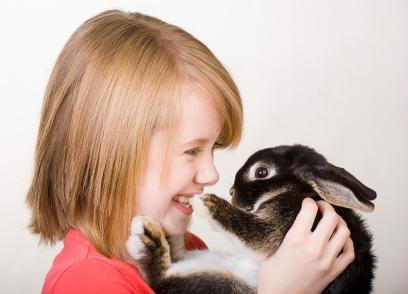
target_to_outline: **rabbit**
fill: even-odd
[[[372,236],[362,219],[355,211],[370,212],[374,211],[374,205],[371,201],[376,198],[376,192],[364,185],[344,169],[330,163],[312,148],[298,144],[291,146],[283,145],[258,151],[249,157],[236,174],[234,184],[230,191],[231,203],[213,194],[205,194],[201,196],[203,205],[213,225],[238,243],[241,247],[236,253],[227,255],[207,250],[185,252],[181,238],[167,238],[159,223],[144,216],[138,216],[132,221],[130,238],[127,242],[128,251],[137,262],[145,278],[157,293],[256,293],[257,275],[261,261],[275,252],[299,213],[303,199],[309,197],[315,200],[324,200],[332,204],[337,212],[346,222],[350,230],[355,250],[355,260],[321,293],[371,293],[377,259],[372,250]],[[318,213],[313,230],[322,216]]]

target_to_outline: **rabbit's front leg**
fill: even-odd
[[[163,277],[171,263],[170,248],[164,232],[160,224],[149,217],[143,216],[135,216],[132,221],[131,226],[131,232],[126,244],[129,253],[141,269],[145,279],[147,279],[150,283],[154,283]]]
[[[279,228],[275,228],[275,225],[261,219],[257,216],[232,205],[225,200],[213,194],[205,194],[200,197],[210,216],[222,230],[226,231],[234,235],[248,247],[266,256],[271,254],[279,247],[279,238],[276,238],[277,234],[281,235]]]

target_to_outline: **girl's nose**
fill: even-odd
[[[213,185],[217,183],[219,179],[219,175],[217,169],[216,169],[213,161],[211,157],[211,160],[210,160],[204,164],[197,170],[196,177],[196,182],[202,185],[207,186]]]

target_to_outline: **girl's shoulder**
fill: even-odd
[[[49,294],[80,293],[149,293],[154,293],[150,288],[143,280],[137,268],[130,264],[114,258],[108,258],[99,253],[83,235],[77,230],[71,230],[64,239],[64,247],[54,260],[53,264],[45,279],[42,294]]]
[[[114,258],[107,258],[98,252],[80,231],[73,229],[67,235],[64,239],[64,247],[54,260],[53,264],[45,279],[42,294],[86,293],[90,294],[97,293],[142,293],[140,294],[154,293],[152,289],[145,283],[137,268],[130,264]],[[194,250],[207,249],[207,247],[201,239],[192,233],[187,232],[185,236],[185,244],[187,250]]]
[[[97,259],[84,259],[73,264],[61,272],[57,272],[54,276],[51,269],[51,274],[48,275],[43,289],[43,293],[61,294],[70,293],[86,293],[90,294],[97,293],[124,293],[128,294],[133,293],[154,293],[138,274],[121,269],[113,264],[107,263]]]

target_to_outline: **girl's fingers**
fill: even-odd
[[[341,253],[341,251],[345,246],[350,236],[350,231],[345,221],[344,221],[340,216],[338,225],[330,240],[329,241],[328,246],[328,250],[329,254],[335,258]]]
[[[343,249],[343,251],[338,257],[335,262],[334,277],[335,278],[346,269],[348,265],[354,261],[355,255],[353,242],[351,238],[348,238]]]
[[[297,232],[310,232],[312,227],[318,211],[318,207],[316,203],[313,199],[309,198],[308,198],[303,199],[303,200],[301,209],[296,218],[292,226],[292,231]]]
[[[316,202],[319,209],[322,215],[322,217],[312,235],[322,244],[326,243],[331,237],[334,231],[338,224],[340,218],[337,214],[332,206],[328,202],[320,200]]]

